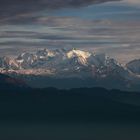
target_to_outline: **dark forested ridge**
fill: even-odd
[[[139,93],[132,93],[122,92],[118,90],[108,90],[101,88],[90,88],[92,89],[85,88],[81,89],[63,90],[58,90],[53,88],[41,89],[43,90],[35,89],[19,89],[11,91],[6,91],[2,90],[0,94],[0,119],[12,119],[16,120],[20,119],[25,120],[58,120],[56,119],[65,120],[83,120],[88,121],[86,120],[103,119],[121,119],[125,120],[130,119],[135,120],[139,120],[140,114],[140,97]]]
[[[126,92],[118,90],[107,90],[103,88],[81,88],[77,89],[61,90],[53,88],[39,89],[32,89],[28,87],[24,86],[16,86],[15,82],[9,83],[9,80],[5,82],[5,78],[1,76],[4,82],[1,80],[0,89],[0,120],[40,120],[38,121],[45,120],[63,120],[61,121],[68,120],[85,120],[83,121],[95,120],[140,120],[140,94],[137,92]]]

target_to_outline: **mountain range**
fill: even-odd
[[[29,53],[31,52],[25,52],[14,58],[3,56],[5,57],[0,57],[0,72],[11,76],[15,78],[15,77],[24,80],[31,86],[36,87],[49,87],[51,86],[59,88],[66,88],[83,87],[87,87],[100,86],[108,88],[131,89],[139,90],[140,72],[140,60],[134,60],[124,65],[120,63],[113,58],[110,57],[105,54],[96,54],[95,52],[76,49],[75,48],[70,50],[66,49],[57,49],[51,50],[45,49],[41,49],[35,52]]]

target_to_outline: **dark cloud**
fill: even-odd
[[[22,18],[30,16],[33,12],[37,12],[44,9],[54,9],[66,7],[76,7],[86,5],[100,3],[110,1],[119,1],[117,0],[1,0],[0,3],[0,22],[4,20],[6,20],[15,16],[18,16],[14,18],[16,18]]]

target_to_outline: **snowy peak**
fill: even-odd
[[[126,67],[132,72],[136,74],[140,75],[140,59],[138,59],[136,60],[130,61],[130,62],[126,64]]]
[[[98,54],[96,55],[95,53],[81,50],[75,49],[68,50],[64,49],[57,49],[53,50],[43,49],[38,51],[34,53],[28,53],[30,52],[25,53],[25,52],[21,54],[17,57],[15,59],[7,57],[0,58],[0,68],[3,69],[12,70],[10,69],[17,70],[23,69],[27,70],[29,69],[46,68],[53,68],[57,69],[59,67],[64,67],[66,68],[76,66],[74,65],[81,66],[93,66],[93,65],[98,68],[98,67],[105,66],[110,66],[117,65],[116,61],[113,59],[111,59],[104,54]]]
[[[82,57],[86,59],[90,57],[91,55],[91,53],[84,51],[75,49],[71,49],[73,50],[68,51],[66,55],[67,55],[68,58],[78,57]]]
[[[0,70],[5,69],[3,70],[17,69],[18,69],[19,66],[15,59],[8,57],[1,57],[0,60]]]
[[[57,53],[57,52],[46,49],[41,49],[43,50],[38,50],[35,55],[36,55],[38,59],[47,59],[49,57],[55,57]]]

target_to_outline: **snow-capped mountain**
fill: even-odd
[[[124,66],[119,63],[114,59],[104,54],[96,54],[95,52],[91,52],[77,49],[69,49],[71,50],[63,49],[56,49],[54,50],[42,49],[33,53],[27,52],[28,53],[25,52],[21,54],[15,58],[5,57],[1,57],[0,60],[0,69],[1,73],[9,74],[10,75],[14,77],[21,77],[29,83],[34,83],[34,85],[45,84],[46,85],[46,81],[50,81],[50,83],[47,83],[48,86],[55,86],[57,79],[58,81],[58,85],[60,85],[60,78],[62,81],[62,87],[68,80],[66,79],[71,79],[71,83],[68,83],[68,86],[73,84],[74,82],[74,86],[80,83],[81,83],[79,86],[83,85],[84,86],[89,86],[96,85],[96,84],[100,86],[108,85],[115,88],[120,86],[124,86],[128,87],[135,83],[137,84],[140,80],[139,76],[136,75],[139,74],[139,66],[137,61],[134,63],[131,62]],[[44,77],[51,78],[51,80],[49,79],[45,80]],[[75,78],[79,79],[81,79],[76,82]],[[43,80],[39,78],[43,76]],[[82,84],[81,81],[81,80],[85,81]],[[52,78],[54,81],[56,82],[52,82]],[[35,82],[39,81],[39,83]],[[119,86],[115,86],[118,85],[119,84]],[[37,79],[35,78],[38,77]],[[42,83],[40,82],[43,81]]]
[[[18,73],[19,72],[23,71],[27,71],[28,74],[30,69],[31,70],[33,70],[30,72],[36,71],[40,69],[43,71],[47,69],[48,70],[56,71],[56,73],[58,73],[64,71],[79,71],[84,69],[88,69],[89,70],[94,74],[99,73],[101,74],[115,70],[122,67],[117,61],[109,57],[104,54],[96,54],[93,52],[89,52],[76,49],[67,50],[63,49],[57,50],[59,49],[54,50],[42,49],[44,50],[40,50],[34,53],[23,53],[18,56],[15,58],[4,57],[0,58],[0,69],[3,71],[14,71]]]

